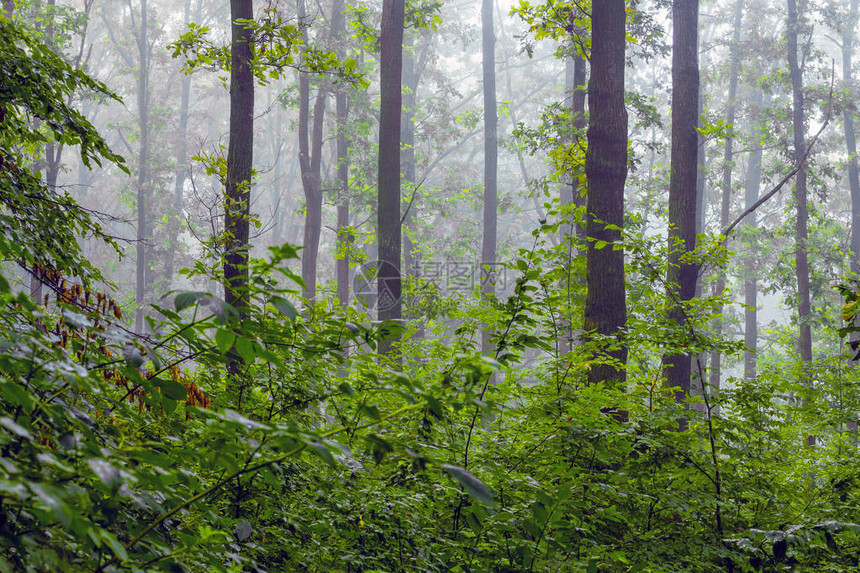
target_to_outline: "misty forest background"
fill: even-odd
[[[854,63],[859,0],[382,0],[3,0],[0,32],[0,571],[462,571],[857,571],[860,566],[860,373],[854,363],[860,338],[860,187],[855,130],[860,70]]]

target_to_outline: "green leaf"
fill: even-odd
[[[323,443],[311,441],[307,443],[311,450],[311,451],[317,455],[322,459],[329,465],[333,467],[337,465],[329,449]]]
[[[31,435],[29,431],[23,427],[18,424],[10,418],[5,416],[0,418],[0,424],[8,430],[22,438],[30,439]]]
[[[128,557],[126,550],[122,543],[110,532],[106,530],[100,530],[99,535],[110,548],[119,560],[123,561],[127,559]]]
[[[224,355],[233,345],[236,339],[236,334],[230,330],[222,329],[218,329],[215,334],[215,342],[218,349]]]
[[[246,540],[253,533],[253,529],[249,521],[244,520],[237,523],[234,529],[236,537],[240,542]]]
[[[288,317],[291,321],[295,321],[298,316],[298,312],[292,303],[282,297],[275,296],[270,299],[270,303],[284,315]]]
[[[185,291],[177,294],[174,299],[174,305],[177,312],[196,304],[205,296],[208,296],[208,293],[199,291]]]
[[[387,455],[393,451],[393,447],[389,442],[375,434],[369,434],[366,438],[375,462],[378,464],[382,462]]]
[[[439,466],[472,497],[478,501],[491,505],[494,504],[493,496],[491,490],[481,481],[467,470],[457,466],[444,464]]]
[[[245,363],[249,365],[255,361],[256,357],[254,351],[253,342],[247,338],[240,336],[236,336],[236,350],[242,358]]]
[[[95,458],[87,459],[87,463],[90,468],[105,484],[109,486],[112,491],[117,491],[122,484],[122,478],[119,470],[103,459]]]
[[[168,398],[174,400],[183,400],[187,398],[187,390],[184,385],[171,379],[158,379],[154,381],[158,387],[161,388],[162,394]]]

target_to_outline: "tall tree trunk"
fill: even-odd
[[[567,271],[562,287],[566,292],[566,299],[569,306],[573,306],[574,283],[580,284],[585,280],[585,276],[573,277],[573,259],[577,254],[574,249],[572,238],[576,237],[580,245],[586,245],[585,226],[578,224],[575,211],[585,206],[585,196],[579,182],[579,173],[573,171],[560,188],[560,204],[565,223],[561,228],[559,238],[561,244],[566,244],[564,263]],[[587,126],[585,112],[585,105],[587,92],[586,79],[586,61],[583,55],[577,52],[576,47],[577,34],[571,34],[572,53],[565,61],[565,93],[570,99],[573,133],[571,145],[580,146]],[[567,353],[572,349],[574,342],[574,327],[568,312],[563,319],[561,351]]]
[[[140,26],[137,39],[138,49],[138,67],[137,100],[140,134],[140,146],[138,168],[137,195],[136,275],[136,299],[135,330],[138,334],[143,332],[144,307],[146,303],[147,277],[148,262],[146,256],[149,237],[148,220],[148,209],[150,176],[149,175],[149,112],[148,89],[149,69],[148,19],[147,0],[140,0]]]
[[[248,279],[250,193],[252,180],[254,107],[254,79],[251,67],[252,53],[252,32],[241,20],[253,19],[253,0],[231,0],[231,29],[230,134],[228,148],[225,205],[225,221],[224,225],[225,241],[224,276],[225,300],[236,308],[243,318],[246,313]]]
[[[795,235],[796,244],[795,249],[796,270],[798,293],[798,323],[799,327],[798,348],[801,359],[805,364],[812,361],[811,326],[809,322],[811,311],[808,256],[806,243],[808,238],[807,175],[806,167],[803,161],[806,151],[805,134],[804,129],[805,119],[803,85],[803,73],[798,60],[798,17],[796,0],[787,0],[788,18],[788,58],[792,84],[793,104],[794,152],[799,169],[797,175],[794,195],[797,212]]]
[[[350,292],[349,287],[349,246],[351,238],[347,236],[347,229],[349,225],[349,211],[350,207],[349,192],[349,149],[346,131],[348,116],[348,100],[346,86],[339,86],[335,94],[336,118],[337,182],[337,239],[340,251],[344,254],[342,258],[336,260],[335,269],[337,288],[337,296],[341,306],[345,307],[349,305]],[[333,8],[332,19],[332,30],[334,38],[338,45],[339,59],[343,59],[345,52],[341,45],[346,31],[343,0],[336,0]]]
[[[729,222],[734,162],[734,153],[733,149],[736,108],[736,101],[739,72],[741,30],[744,7],[744,0],[737,0],[735,7],[734,30],[730,51],[731,57],[726,117],[728,132],[724,146],[723,159],[722,194],[719,229],[724,229],[728,226]],[[713,350],[711,357],[709,384],[715,392],[720,388],[721,380],[721,353]],[[714,289],[714,295],[721,296],[726,287],[726,273],[725,268],[721,267]],[[715,337],[721,337],[723,328],[722,305],[718,306],[715,324]]]
[[[857,148],[854,121],[854,113],[846,106],[843,112],[846,145],[849,156],[848,175],[852,206],[851,229],[851,270],[855,273],[860,273],[860,175],[858,171]],[[843,28],[842,48],[843,52],[843,80],[847,90],[851,88],[853,82],[852,73],[853,46],[854,36],[858,20],[858,0],[851,0],[850,5],[848,19]],[[855,419],[848,422],[848,429],[853,433],[855,442],[859,423]],[[860,337],[857,333],[851,333],[851,341],[857,341]]]
[[[182,227],[183,197],[185,183],[190,173],[187,155],[187,137],[191,88],[191,74],[184,74],[182,78],[180,99],[179,116],[175,157],[176,164],[175,171],[175,180],[173,198],[173,213],[170,219],[169,244],[165,254],[164,279],[168,288],[173,278],[175,258],[180,249],[179,244],[179,234]],[[191,17],[191,0],[186,0],[185,11],[185,24],[200,20],[202,8],[202,0],[197,0],[195,18]]]
[[[684,336],[686,325],[684,303],[695,296],[698,266],[681,260],[682,256],[696,249],[696,207],[698,136],[697,132],[699,79],[698,60],[698,0],[673,0],[672,119],[672,139],[669,199],[669,229],[668,233],[669,261],[666,283],[670,300],[669,318],[677,324],[680,336]],[[676,400],[681,403],[689,393],[691,376],[691,356],[688,352],[666,355],[663,360],[665,367],[668,387],[676,387]]]
[[[316,276],[319,245],[322,223],[322,188],[321,163],[324,119],[327,100],[327,86],[321,86],[318,91],[313,110],[313,124],[309,135],[310,72],[300,72],[299,91],[299,159],[302,183],[306,201],[306,210],[302,256],[302,278],[305,285],[303,296],[311,301],[316,297]],[[298,17],[304,26],[306,23],[306,12],[304,0],[298,0]],[[303,32],[306,46],[308,44],[307,33]]]
[[[624,190],[627,173],[628,120],[624,96],[626,29],[625,0],[603,0],[592,5],[592,21],[591,77],[588,86],[589,117],[588,144],[585,167],[588,185],[586,232],[587,236],[587,293],[584,311],[584,330],[587,336],[621,337],[627,320],[624,268],[624,252],[621,248],[624,207]],[[626,378],[627,347],[623,340],[618,339],[610,343],[599,340],[593,342],[602,346],[595,357],[601,359],[589,369],[588,378],[589,383],[603,382],[623,388]]]
[[[414,273],[414,246],[409,235],[410,229],[413,225],[414,198],[416,178],[414,146],[414,136],[415,132],[413,118],[415,110],[416,94],[418,79],[415,59],[411,47],[413,38],[409,35],[404,38],[404,47],[402,69],[403,97],[401,115],[401,169],[404,181],[407,189],[406,198],[409,210],[403,218],[405,227],[402,238],[403,252],[404,275],[408,276]]]
[[[851,268],[853,272],[860,273],[860,174],[858,170],[857,147],[853,112],[847,105],[843,112],[846,145],[849,156],[848,171],[848,176],[852,205],[851,232]],[[842,48],[843,54],[843,80],[847,90],[853,83],[852,72],[852,66],[854,35],[858,19],[858,0],[851,0],[849,17],[843,29]]]
[[[54,190],[56,187],[59,174],[63,145],[50,141],[45,144],[45,183],[48,188]],[[46,5],[47,25],[45,31],[45,43],[59,53],[58,48],[55,44],[55,16],[54,9],[56,0],[48,0]],[[42,282],[40,274],[40,266],[38,263],[33,265],[32,269],[30,287],[30,294],[34,301],[41,304],[42,300]]]
[[[747,248],[749,252],[744,261],[745,330],[745,344],[747,348],[744,354],[744,377],[749,380],[755,378],[757,363],[756,353],[758,336],[757,319],[757,277],[758,271],[755,253],[755,242],[751,241]],[[749,158],[745,190],[745,209],[751,209],[758,199],[762,176],[762,162],[763,152],[761,126],[753,126],[751,130],[752,151]],[[761,109],[763,102],[762,91],[755,85],[755,95],[753,99],[753,104],[756,110]],[[753,212],[747,216],[747,226],[751,231],[757,228],[757,214]]]
[[[794,196],[796,205],[795,256],[798,300],[798,351],[805,371],[812,361],[812,346],[810,316],[811,312],[809,270],[807,247],[808,232],[807,173],[804,158],[806,151],[804,125],[805,119],[803,85],[803,72],[799,64],[798,45],[798,16],[796,0],[787,0],[787,29],[789,69],[792,83],[794,144],[795,160],[799,168],[796,177]],[[814,445],[816,440],[811,434],[807,439],[808,445]],[[804,373],[803,384],[810,384],[808,372]]]
[[[405,0],[383,0],[381,29],[380,72],[381,103],[380,112],[378,174],[378,250],[379,270],[377,278],[378,292],[377,308],[379,321],[384,324],[379,343],[380,354],[391,354],[394,342],[400,338],[400,322],[402,318],[401,283],[401,257],[400,128],[402,104],[401,82],[402,76],[402,44],[405,19]]]
[[[496,261],[498,208],[497,170],[498,160],[498,120],[496,96],[495,51],[495,37],[493,9],[493,0],[482,0],[481,14],[482,30],[482,65],[484,124],[484,177],[482,249],[481,254],[482,270],[481,274],[482,292],[486,295],[495,294],[494,266]],[[482,331],[482,352],[487,355],[493,350],[490,340],[491,328],[486,324]]]

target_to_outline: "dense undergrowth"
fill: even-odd
[[[624,389],[585,384],[595,349],[577,336],[583,296],[577,263],[568,264],[568,246],[551,247],[552,224],[534,233],[534,248],[517,253],[508,271],[512,287],[491,299],[477,293],[445,297],[414,280],[401,344],[393,358],[375,352],[380,328],[365,312],[326,301],[309,304],[296,296],[301,280],[289,269],[298,252],[288,244],[251,263],[248,316],[242,317],[213,292],[175,292],[148,314],[148,337],[134,336],[77,247],[80,234],[104,236],[96,223],[66,196],[47,222],[27,217],[35,205],[59,203],[25,165],[26,145],[44,144],[45,136],[21,121],[16,132],[0,131],[0,162],[15,168],[0,180],[1,258],[38,273],[50,291],[46,306],[0,277],[0,571],[587,571],[856,571],[860,565],[860,458],[857,443],[858,381],[852,363],[842,350],[836,319],[821,318],[817,361],[803,366],[792,353],[762,352],[756,378],[727,380],[719,392],[707,391],[679,406],[662,378],[661,355],[681,349],[698,356],[716,347],[731,357],[743,347],[708,335],[717,300],[696,298],[681,329],[665,318],[665,260],[655,239],[630,233],[626,239],[629,318],[625,339],[630,352]],[[90,126],[66,108],[43,109],[37,102],[67,95],[48,91],[50,79],[64,78],[67,91],[84,87],[111,96],[105,87],[74,73],[47,49],[23,52],[21,32],[2,24],[3,61],[36,61],[33,90],[2,92],[6,120],[23,111],[72,129],[53,134],[83,146],[90,159],[118,162]],[[189,279],[218,280],[217,260],[186,271]],[[844,320],[851,325],[858,310],[856,289],[845,288]],[[493,354],[480,355],[481,327],[492,331]],[[702,258],[709,265],[719,264],[722,255]],[[36,230],[24,234],[21,220]]]

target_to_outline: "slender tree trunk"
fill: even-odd
[[[251,67],[252,53],[252,32],[247,26],[237,20],[249,20],[253,18],[253,0],[231,0],[231,31],[230,132],[228,148],[224,222],[225,243],[224,274],[225,300],[236,308],[244,318],[246,312],[248,279],[250,193],[252,181],[254,107],[254,79]]]
[[[587,236],[587,293],[584,311],[584,330],[587,336],[616,337],[610,344],[601,339],[592,342],[600,346],[595,357],[600,360],[588,370],[589,383],[603,382],[623,388],[626,380],[627,347],[621,338],[627,319],[624,268],[624,252],[621,247],[624,207],[624,188],[627,175],[628,120],[624,96],[626,29],[625,0],[603,0],[592,5],[592,21],[591,77],[588,85],[589,119],[586,170],[588,186],[586,232]]]
[[[63,146],[52,141],[45,144],[45,183],[48,188],[54,190],[56,187],[59,174],[61,157]],[[54,40],[55,30],[54,14],[55,0],[49,0],[46,4],[47,24],[45,31],[45,43],[57,52],[57,47]],[[42,283],[40,266],[38,262],[32,266],[30,289],[30,295],[35,302],[42,304]]]
[[[843,111],[846,145],[849,156],[848,171],[848,176],[852,205],[851,234],[851,267],[853,272],[860,273],[860,170],[858,170],[857,147],[854,120],[854,115],[847,105]],[[842,48],[843,52],[843,80],[847,90],[853,84],[852,69],[854,35],[858,19],[858,0],[851,0],[849,18],[843,30]]]
[[[560,188],[560,204],[565,221],[560,231],[559,242],[566,245],[565,265],[567,270],[563,286],[566,292],[566,297],[569,308],[573,305],[574,283],[583,284],[586,276],[580,275],[576,277],[572,276],[573,260],[576,255],[572,238],[575,236],[579,245],[586,245],[585,226],[578,224],[575,211],[585,207],[585,195],[579,183],[579,174],[574,170]],[[575,32],[571,37],[573,54],[565,60],[565,93],[570,99],[573,133],[571,145],[580,146],[587,127],[585,112],[585,105],[587,92],[586,77],[586,59],[576,51],[575,43],[576,37]],[[560,347],[562,352],[570,352],[575,341],[574,327],[568,313],[563,317],[562,338]]]
[[[792,83],[793,103],[794,147],[795,159],[800,168],[796,176],[795,197],[797,216],[795,234],[796,242],[795,253],[798,293],[798,321],[799,327],[798,350],[802,361],[807,363],[812,361],[812,352],[811,327],[809,321],[811,312],[808,257],[806,243],[808,238],[807,175],[806,167],[802,164],[806,151],[804,127],[805,119],[803,85],[803,73],[798,60],[798,17],[796,0],[787,0],[788,16],[788,60]]]
[[[401,115],[401,168],[403,180],[406,184],[406,195],[405,200],[409,206],[409,210],[404,219],[404,230],[402,238],[403,252],[404,275],[408,276],[414,273],[414,261],[413,254],[414,246],[410,237],[410,230],[412,226],[414,204],[411,200],[415,191],[416,176],[414,146],[414,135],[415,131],[413,119],[418,79],[416,72],[416,65],[412,49],[412,35],[407,35],[404,39],[404,47],[402,69],[403,97]]]
[[[673,45],[672,140],[669,200],[669,230],[668,234],[669,262],[667,277],[667,286],[670,304],[669,318],[678,325],[679,333],[683,338],[687,325],[683,305],[695,296],[698,266],[681,260],[682,256],[696,249],[696,205],[698,137],[697,124],[699,81],[698,58],[698,0],[673,0]],[[689,393],[691,377],[691,354],[682,351],[664,357],[668,387],[676,387],[676,400],[681,403]]]
[[[148,209],[150,176],[149,175],[149,106],[148,95],[149,61],[148,56],[149,48],[147,28],[148,24],[147,0],[140,0],[140,27],[137,39],[138,49],[138,66],[137,99],[140,133],[140,146],[138,168],[137,195],[136,275],[136,298],[135,331],[142,334],[144,326],[144,308],[146,303],[147,271],[148,263],[146,256],[149,233],[148,224]]]
[[[757,281],[758,267],[755,254],[756,250],[755,242],[751,242],[748,246],[748,253],[744,261],[745,329],[745,344],[747,348],[744,354],[744,376],[747,380],[756,378],[757,359],[756,354],[758,334],[757,321]],[[749,158],[745,191],[745,209],[750,209],[758,201],[762,175],[762,164],[763,150],[761,141],[762,137],[761,126],[754,126],[751,130],[752,151]],[[757,110],[762,107],[763,97],[760,89],[755,86],[756,94],[753,99],[753,105]],[[753,212],[746,218],[746,224],[751,231],[757,228],[757,214]]]
[[[8,18],[12,18],[14,13],[15,4],[14,0],[3,0],[4,9]]]
[[[175,157],[176,164],[173,200],[173,212],[170,221],[169,243],[165,256],[164,279],[168,288],[173,279],[175,257],[180,250],[179,241],[179,235],[182,225],[184,185],[190,173],[187,155],[187,137],[191,89],[191,74],[186,74],[182,77]],[[197,0],[195,18],[191,18],[191,0],[187,0],[185,8],[185,21],[186,25],[193,21],[200,21],[202,6],[202,0]]]
[[[805,119],[803,85],[803,73],[799,64],[798,45],[798,16],[796,0],[787,0],[788,23],[787,27],[789,68],[792,82],[794,143],[795,160],[799,168],[796,177],[794,196],[796,206],[795,255],[798,301],[798,351],[805,371],[812,361],[812,345],[810,320],[811,310],[808,254],[806,245],[808,237],[807,174],[804,158],[806,151],[804,125]],[[811,435],[806,438],[809,445],[815,445],[815,437]],[[808,371],[804,376],[804,383],[809,384]]]
[[[384,327],[378,348],[381,354],[391,354],[394,342],[400,338],[400,322],[402,317],[401,284],[401,244],[400,179],[401,175],[400,146],[400,128],[402,105],[401,83],[402,75],[402,45],[405,16],[405,0],[383,0],[381,29],[380,72],[381,103],[380,111],[378,177],[378,258],[379,262],[377,307],[379,321],[393,327]]]
[[[345,255],[341,258],[336,260],[335,269],[337,288],[337,296],[341,306],[345,307],[349,305],[350,294],[349,283],[349,246],[351,237],[347,237],[347,229],[349,225],[349,211],[350,207],[349,192],[349,149],[346,131],[348,116],[348,101],[346,86],[339,86],[335,94],[336,120],[337,179],[338,183],[337,194],[337,239],[340,251]],[[344,51],[341,46],[346,31],[343,0],[337,0],[334,5],[332,16],[332,28],[333,36],[339,47],[339,58],[343,59]]]
[[[493,0],[482,0],[481,16],[482,20],[482,66],[484,121],[484,177],[482,249],[481,253],[482,269],[481,277],[482,291],[485,295],[495,294],[494,268],[497,245],[498,198],[497,179],[498,149],[498,120],[496,96],[495,51],[495,37],[493,9]],[[490,338],[492,329],[485,324],[482,334],[482,352],[487,355],[493,350]]]
[[[848,175],[852,206],[851,229],[851,269],[855,274],[860,272],[860,175],[858,171],[857,148],[854,121],[854,113],[846,106],[843,112],[846,145],[849,156]],[[850,5],[848,19],[843,28],[842,48],[843,52],[843,80],[847,90],[853,85],[852,69],[853,49],[854,38],[858,19],[858,0],[851,0]],[[855,442],[859,423],[855,419],[848,422],[848,430],[853,433]],[[851,333],[851,340],[856,342],[860,336],[856,333]]]
[[[724,146],[723,159],[722,193],[720,223],[719,229],[727,228],[729,221],[732,187],[732,179],[734,164],[734,128],[736,109],[736,101],[739,72],[741,30],[744,8],[744,0],[737,0],[735,7],[734,32],[731,48],[731,57],[726,118],[728,132]],[[721,386],[721,355],[719,351],[713,351],[711,355],[710,376],[709,382],[712,389],[716,392]],[[726,273],[725,268],[721,267],[714,289],[714,295],[721,296],[726,287]],[[715,324],[715,335],[718,339],[722,334],[723,326],[722,305],[718,306]]]
[[[302,278],[305,284],[304,297],[312,301],[316,295],[316,276],[319,245],[322,223],[322,188],[321,163],[324,119],[327,100],[327,86],[320,86],[313,109],[313,125],[309,128],[310,72],[300,72],[299,91],[299,159],[303,189],[306,200],[306,210],[302,256]],[[304,0],[298,0],[298,17],[304,26],[306,23],[306,12]],[[305,44],[308,44],[307,32],[303,32]]]

